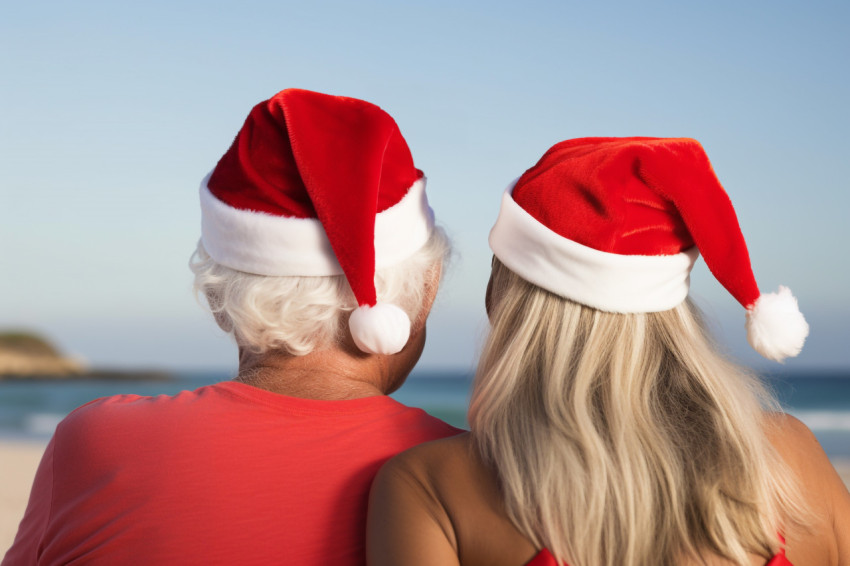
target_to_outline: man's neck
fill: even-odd
[[[386,356],[352,354],[340,349],[328,349],[301,356],[295,356],[274,352],[257,355],[240,349],[240,366],[236,381],[273,392],[299,398],[323,400],[344,400],[383,395],[390,390],[393,379],[389,361]]]

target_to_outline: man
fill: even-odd
[[[453,435],[459,431],[417,409],[408,408],[385,396],[400,386],[420,356],[425,341],[425,322],[436,292],[448,243],[435,224],[424,191],[425,181],[393,119],[378,107],[360,100],[289,89],[254,107],[231,147],[201,185],[202,237],[192,263],[196,289],[205,295],[217,322],[239,345],[240,369],[235,380],[168,397],[120,396],[97,400],[74,411],[58,426],[37,473],[27,512],[2,566],[25,564],[364,564],[365,506],[372,478],[386,458],[421,442]]]

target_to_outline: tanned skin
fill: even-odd
[[[379,473],[372,488],[367,533],[368,565],[373,566],[405,565],[410,566],[521,566],[531,560],[538,551],[513,525],[505,512],[495,472],[481,462],[473,449],[468,433],[420,445],[392,459]],[[797,476],[808,503],[816,515],[816,521],[806,529],[790,528],[786,530],[787,556],[795,566],[850,566],[850,494],[809,429],[798,420],[788,415],[766,415],[766,425],[775,446]],[[705,562],[682,561],[682,565],[730,566],[729,562],[715,556],[704,556]],[[751,565],[763,566],[769,557],[751,555]]]

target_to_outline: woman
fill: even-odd
[[[74,411],[57,428],[35,478],[28,509],[3,566],[69,564],[144,565],[235,564],[359,565],[365,562],[365,518],[369,486],[380,465],[392,455],[417,444],[459,432],[420,410],[407,407],[386,396],[401,385],[423,351],[426,321],[438,285],[447,244],[427,204],[424,179],[393,119],[377,106],[362,101],[290,88],[255,106],[227,153],[201,185],[202,238],[192,263],[196,289],[205,296],[220,327],[233,335],[239,347],[239,372],[236,379],[172,396],[144,397],[125,395],[96,400]]]
[[[506,193],[490,242],[495,255],[486,304],[492,327],[477,372],[470,409],[471,433],[419,446],[391,460],[378,475],[372,490],[367,540],[369,564],[518,566],[568,564],[572,566],[691,565],[850,565],[850,495],[805,425],[781,413],[758,378],[725,360],[708,337],[696,308],[687,299],[688,275],[699,250],[714,275],[747,310],[749,342],[762,354],[776,360],[798,353],[808,329],[789,291],[760,295],[735,214],[699,143],[690,139],[588,138],[558,143]]]

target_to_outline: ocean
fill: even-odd
[[[64,381],[0,381],[0,439],[47,441],[62,418],[75,408],[93,399],[111,395],[129,393],[143,395],[173,394],[231,378],[231,374],[223,372],[178,373],[173,381],[126,381],[95,379],[79,379]],[[814,372],[777,374],[766,377],[786,411],[798,417],[812,429],[831,459],[850,460],[850,370],[842,372]],[[404,404],[420,407],[432,414],[458,427],[466,427],[466,413],[472,376],[464,372],[440,373],[415,370],[403,387],[392,396]]]

